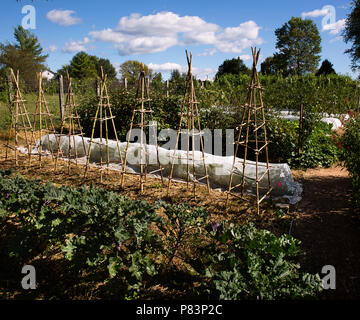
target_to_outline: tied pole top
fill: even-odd
[[[259,59],[259,57],[261,49],[257,49],[256,47],[251,47],[252,54],[253,58],[253,69],[257,70],[256,69]]]
[[[187,49],[186,51],[185,49],[187,61],[188,67],[188,75],[191,80],[192,78],[192,55],[191,51],[189,56]]]

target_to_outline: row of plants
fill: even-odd
[[[316,108],[317,112],[324,112],[330,114],[341,114],[346,113],[351,109],[355,109],[359,107],[360,88],[356,85],[359,83],[348,76],[337,75],[317,76],[309,74],[309,75],[285,77],[279,75],[275,76],[267,76],[261,75],[259,76],[261,84],[264,88],[263,97],[264,103],[270,108],[274,108],[282,110],[293,110],[298,111],[302,103],[305,109],[312,109]],[[237,102],[244,103],[246,96],[248,86],[250,82],[250,76],[241,74],[239,75],[225,75],[212,85],[224,99],[224,104],[237,104]]]
[[[136,299],[145,297],[151,288],[158,286],[185,293],[185,297],[195,297],[203,299],[274,299],[315,297],[321,290],[321,277],[303,272],[297,260],[302,254],[299,241],[288,235],[278,237],[266,230],[259,230],[252,224],[240,226],[223,221],[210,221],[208,212],[202,208],[193,208],[186,204],[176,205],[160,201],[152,205],[145,201],[131,200],[118,194],[94,187],[77,188],[64,186],[60,187],[26,179],[10,172],[1,171],[0,176],[0,223],[2,232],[0,249],[2,262],[1,271],[8,266],[14,271],[30,261],[37,267],[36,257],[46,258],[51,253],[61,253],[67,262],[66,269],[61,271],[74,278],[76,282],[91,278],[102,284],[92,297]],[[63,288],[62,292],[52,293],[52,298],[71,298],[71,294]],[[56,277],[38,274],[42,281],[38,287]],[[117,289],[106,291],[109,287]]]
[[[272,143],[269,152],[271,162],[286,162],[293,168],[308,168],[321,166],[328,167],[339,159],[336,144],[330,139],[331,131],[320,123],[321,113],[348,113],[351,108],[356,108],[358,103],[358,89],[355,82],[350,77],[334,75],[317,77],[310,75],[294,77],[268,76],[259,75],[264,88],[264,101],[268,107],[268,123],[269,139]],[[212,130],[220,128],[223,132],[223,153],[225,156],[226,136],[225,129],[235,129],[239,124],[241,117],[241,110],[238,106],[245,102],[250,75],[225,75],[212,83],[207,81],[203,87],[197,80],[195,83],[201,118],[200,119],[202,127]],[[154,110],[154,120],[157,121],[159,130],[166,128],[177,129],[184,90],[184,79],[180,78],[176,82],[170,83],[168,96],[165,89],[151,87],[151,104]],[[136,92],[135,87],[130,87],[126,90],[116,81],[109,81],[109,88],[113,114],[116,118],[116,126],[120,140],[125,141],[129,129]],[[96,80],[79,81],[73,80],[73,88],[77,95],[82,126],[87,136],[91,135],[93,120],[97,107]],[[304,104],[304,131],[300,133],[297,122],[291,123],[280,119],[270,112],[275,109],[284,109],[295,110],[299,108],[300,104]],[[303,135],[303,143],[301,155],[298,151],[299,134]],[[109,130],[110,138],[115,137],[110,125]],[[48,84],[53,86],[57,83],[53,81]],[[135,119],[135,123],[139,123],[141,119]],[[100,132],[97,127],[95,135]],[[241,157],[241,149],[237,156]]]
[[[305,112],[303,120],[303,126],[301,131],[299,127],[299,121],[288,121],[276,116],[269,116],[269,120],[267,128],[268,132],[268,136],[271,143],[269,146],[269,154],[271,162],[278,163],[288,163],[291,168],[305,168],[328,167],[339,161],[339,157],[341,152],[336,141],[332,138],[334,134],[331,125],[321,122],[318,115],[313,112]],[[299,135],[301,135],[301,142],[299,145]]]
[[[345,120],[343,118],[343,124],[345,132],[339,136],[334,136],[334,141],[337,141],[338,146],[341,150],[340,158],[343,162],[349,173],[350,174],[353,187],[353,197],[355,201],[356,205],[360,207],[360,112],[351,113],[349,118]]]
[[[303,129],[300,133],[298,121],[292,122],[282,119],[269,109],[267,113],[267,123],[268,138],[271,142],[269,149],[270,162],[277,163],[287,163],[293,168],[299,168],[326,167],[330,166],[338,160],[338,152],[336,144],[331,138],[332,132],[330,126],[320,122],[321,114],[318,113],[316,108],[309,108],[304,111]],[[152,99],[151,104],[154,108],[153,119],[158,123],[158,130],[170,128],[177,129],[179,122],[179,115],[183,97],[177,96],[165,97],[154,90],[151,95]],[[202,108],[200,112],[200,119],[202,127],[212,130],[221,128],[223,140],[223,152],[225,156],[226,138],[226,129],[236,128],[241,118],[242,108],[230,108],[225,111],[220,108],[212,108],[208,109]],[[125,141],[131,120],[135,97],[135,91],[125,90],[119,93],[111,95],[112,112],[116,118],[116,126],[120,140]],[[94,93],[82,98],[79,110],[83,128],[86,135],[90,136],[93,127],[93,123],[98,101]],[[302,152],[298,154],[299,140],[299,134],[302,135]],[[255,160],[255,155],[250,152],[248,156],[250,160]],[[237,155],[242,158],[242,147]],[[109,135],[113,136],[112,128],[109,128]],[[140,123],[140,119],[135,119],[133,123]],[[95,129],[95,134],[99,132],[99,128]]]

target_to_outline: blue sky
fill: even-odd
[[[68,62],[78,51],[83,50],[90,54],[109,59],[117,67],[126,60],[140,60],[156,71],[161,71],[166,79],[169,71],[176,68],[185,72],[186,61],[185,49],[192,51],[194,72],[200,78],[204,79],[213,77],[218,67],[224,60],[239,56],[250,66],[251,45],[262,49],[262,60],[274,53],[276,40],[274,33],[275,29],[280,27],[293,16],[311,19],[317,24],[322,38],[322,60],[329,59],[338,73],[356,76],[351,70],[349,56],[343,53],[348,47],[340,37],[346,16],[350,9],[350,1],[340,0],[320,1],[308,0],[298,1],[278,0],[270,1],[260,0],[256,1],[228,0],[218,1],[202,0],[190,1],[186,0],[178,1],[161,0],[143,1],[95,0],[48,0],[20,1],[4,0],[0,14],[0,42],[13,41],[13,28],[20,24],[26,15],[21,12],[24,5],[32,5],[36,11],[36,28],[30,31],[36,34],[49,56],[47,63],[50,69],[55,71]],[[324,6],[333,6],[335,12]],[[328,19],[323,23],[324,17]]]

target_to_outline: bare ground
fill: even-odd
[[[332,264],[336,270],[336,290],[328,290],[323,293],[322,298],[327,299],[360,299],[360,212],[351,204],[351,182],[347,170],[340,166],[335,166],[331,168],[311,169],[304,171],[293,171],[294,177],[303,184],[303,200],[298,204],[292,235],[303,242],[303,248],[306,253],[302,263],[309,272],[320,273],[323,266]]]

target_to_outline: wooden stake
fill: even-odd
[[[299,127],[298,145],[298,156],[300,156],[302,152],[303,134],[303,104],[301,104],[300,106],[300,110]]]
[[[243,113],[241,122],[239,126],[239,133],[237,139],[232,169],[230,174],[228,192],[227,191],[226,206],[227,206],[230,194],[238,197],[240,196],[231,192],[235,189],[240,188],[241,195],[240,198],[244,195],[246,184],[246,169],[248,153],[249,148],[253,150],[255,154],[255,176],[256,200],[257,213],[260,214],[260,204],[272,190],[270,178],[270,170],[268,148],[269,141],[267,139],[267,133],[264,107],[262,96],[262,89],[256,67],[259,60],[260,51],[252,47],[253,64],[251,81],[249,86],[247,98]],[[242,176],[240,184],[233,186],[233,174],[238,169],[236,166],[236,157],[240,146],[244,146],[244,153],[242,165]],[[259,178],[259,156],[262,150],[265,150],[266,164],[266,171]],[[265,176],[267,176],[268,182],[267,190],[264,195],[260,195],[260,183]],[[259,141],[259,131],[263,129],[264,141]],[[246,128],[246,134],[243,142],[242,131],[245,126]],[[249,140],[250,134],[250,128],[252,133],[254,136],[254,140]],[[255,147],[250,147],[249,141],[255,143]],[[258,118],[260,116],[260,123]]]
[[[172,182],[175,163],[176,153],[182,128],[183,117],[185,117],[187,128],[186,132],[187,136],[187,150],[186,163],[187,177],[186,175],[187,188],[189,188],[190,178],[190,131],[191,135],[192,148],[191,153],[193,184],[193,197],[196,198],[196,184],[200,181],[206,179],[206,183],[208,192],[211,193],[210,183],[205,158],[204,145],[200,123],[200,115],[198,109],[198,103],[196,98],[192,72],[192,54],[189,55],[186,49],[186,55],[188,67],[188,71],[184,99],[181,108],[180,119],[177,134],[176,142],[173,154],[167,190],[167,196],[169,196]],[[201,160],[204,168],[205,176],[198,179],[195,166],[195,131],[197,128],[200,140],[200,147],[202,154]]]
[[[140,176],[139,180],[140,188],[140,193],[144,193],[144,185],[148,174],[160,172],[162,184],[164,183],[163,178],[163,171],[164,169],[161,165],[159,159],[159,151],[158,146],[156,143],[157,161],[158,168],[150,172],[148,170],[149,155],[147,146],[144,140],[144,129],[151,126],[150,123],[153,123],[153,110],[151,109],[150,100],[149,83],[150,82],[146,81],[144,64],[142,62],[141,66],[141,70],[138,82],[135,101],[131,119],[130,128],[128,133],[128,137],[124,157],[122,174],[121,187],[124,188],[125,184],[125,178],[127,162],[128,149],[130,144],[131,134],[134,126],[134,122],[136,114],[140,113],[140,122],[137,126],[141,129],[140,142],[140,161],[139,165],[140,169]],[[141,103],[140,104],[140,109],[137,109],[137,102]],[[145,119],[146,113],[149,119]],[[147,108],[145,108],[145,103],[147,103]]]
[[[26,146],[28,150],[29,159],[31,159],[31,145],[28,138],[29,129],[33,136],[34,133],[25,104],[21,93],[20,86],[19,71],[17,71],[17,75],[15,77],[14,71],[10,68],[10,75],[16,91],[14,96],[10,107],[11,115],[11,125],[9,129],[9,133],[6,146],[6,153],[5,158],[7,161],[9,153],[8,150],[9,148],[14,149],[15,153],[15,163],[18,167],[18,156],[19,138],[19,134],[21,130],[24,133]],[[14,130],[15,136],[15,143],[14,147],[10,146],[10,142],[12,133],[12,130]]]
[[[97,108],[94,119],[90,141],[89,148],[84,176],[86,177],[90,163],[90,159],[96,125],[98,121],[100,124],[100,141],[99,145],[100,153],[100,181],[103,182],[103,167],[102,169],[103,161],[102,153],[103,143],[103,124],[105,121],[106,159],[106,169],[108,172],[110,164],[109,143],[108,120],[111,120],[111,124],[113,129],[117,144],[117,148],[119,155],[121,164],[123,165],[123,163],[119,140],[118,139],[117,131],[115,126],[114,117],[112,113],[109,94],[108,93],[106,81],[107,81],[107,75],[104,74],[102,67],[101,68],[101,78],[99,81],[99,94],[98,98],[99,100]]]
[[[75,135],[80,135],[82,139],[83,149],[85,155],[87,156],[85,142],[79,115],[77,110],[77,106],[75,100],[75,96],[72,90],[71,78],[66,70],[66,72],[68,83],[67,91],[64,108],[64,117],[61,124],[60,133],[57,139],[57,153],[55,161],[55,171],[57,170],[58,162],[61,153],[63,157],[68,157],[68,175],[70,175],[71,159],[71,152],[72,148],[71,139],[72,137],[73,143],[75,162],[76,166],[78,166],[78,159],[77,161],[78,154],[76,144]],[[68,132],[67,136],[69,145],[67,155],[64,155],[61,149],[61,140],[64,132],[64,128],[67,123],[68,125]],[[76,123],[74,122],[76,118]]]

